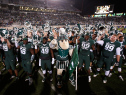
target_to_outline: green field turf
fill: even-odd
[[[54,67],[53,72],[53,81],[51,82],[47,79],[45,83],[42,83],[42,77],[40,74],[40,72],[34,70],[34,67],[33,70],[33,79],[34,81],[32,85],[30,86],[28,86],[28,82],[24,82],[25,78],[26,75],[22,68],[21,69],[19,72],[19,76],[20,78],[18,82],[15,82],[15,79],[11,80],[9,80],[10,76],[7,70],[4,70],[2,73],[2,79],[0,82],[0,95],[126,95],[126,66],[123,65],[122,71],[122,75],[124,79],[124,81],[122,81],[118,78],[117,74],[117,67],[115,67],[115,73],[111,76],[113,77],[108,78],[108,82],[105,84],[103,84],[102,79],[104,74],[104,70],[102,68],[100,75],[94,78],[93,75],[93,73],[91,73],[92,77],[92,79],[91,83],[88,83],[88,80],[87,75],[84,69],[84,67],[81,73],[81,77],[79,78],[78,79],[78,89],[79,90],[75,91],[75,87],[72,86],[69,81],[64,83],[62,89],[58,89],[56,86],[56,70]],[[0,69],[4,67],[0,62]],[[40,69],[39,67],[39,71],[41,71]],[[94,69],[95,71],[95,68]]]

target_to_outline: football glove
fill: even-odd
[[[52,64],[54,64],[54,60],[55,61],[53,57],[52,59]]]
[[[31,63],[34,59],[35,55],[32,55],[31,58]]]

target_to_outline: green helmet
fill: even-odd
[[[24,31],[22,30],[24,29],[18,29],[17,37],[19,37],[23,36]]]
[[[0,35],[3,37],[8,38],[8,31],[6,29],[2,29],[1,27],[0,31]]]

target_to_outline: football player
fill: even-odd
[[[29,85],[31,85],[33,81],[32,76],[32,62],[34,59],[34,52],[33,45],[30,43],[28,43],[28,38],[24,37],[26,38],[23,38],[23,42],[20,42],[17,48],[18,49],[20,49],[21,58],[22,62],[22,66],[25,72],[27,72],[28,76],[28,78],[24,81],[28,81],[29,79]]]
[[[88,73],[88,82],[91,82],[90,69],[89,70],[90,64],[90,49],[92,49],[96,57],[96,54],[94,50],[95,50],[95,48],[93,40],[89,39],[90,37],[88,32],[85,36],[84,34],[84,39],[82,36],[78,41],[79,44],[80,42],[80,46],[79,59],[79,64],[78,73],[79,73],[83,65],[84,62],[86,69]],[[74,42],[75,44],[75,40],[74,38]]]
[[[40,65],[41,63],[41,65],[44,77],[42,81],[43,82],[45,82],[46,78],[46,66],[49,70],[50,77],[50,81],[52,81],[52,76],[51,63],[51,59],[52,57],[52,64],[54,64],[54,58],[53,51],[49,46],[48,40],[47,37],[44,37],[42,43],[39,44],[37,48],[37,45],[35,45],[35,52],[37,55],[38,51],[40,56],[39,57],[41,61]],[[50,55],[51,52],[51,56]]]
[[[13,74],[12,70],[14,70],[15,75],[16,75],[16,80],[20,79],[18,77],[18,71],[16,69],[16,57],[14,53],[14,44],[12,44],[10,40],[5,37],[6,38],[2,37],[1,36],[1,40],[3,44],[3,48],[5,55],[5,62],[6,68],[10,74],[11,76],[10,80],[11,79],[13,79],[15,77]]]
[[[124,37],[123,36],[119,36],[119,41],[121,45],[120,48],[121,49],[120,52],[121,56],[120,54],[120,60],[118,66],[118,75],[121,80],[124,81],[124,80],[121,74],[122,68],[121,69],[122,64],[123,54],[123,49],[125,48],[126,50],[126,42],[124,42]],[[112,65],[110,69],[112,72],[113,67]],[[112,75],[111,71],[109,75]]]
[[[96,74],[94,74],[94,78],[95,77],[100,73],[97,73],[101,70],[100,69],[103,65],[105,62],[105,76],[103,80],[103,83],[107,83],[107,78],[109,74],[110,70],[110,68],[114,54],[116,53],[117,63],[119,63],[120,59],[120,44],[117,40],[116,42],[116,34],[113,34],[110,39],[111,40],[105,39],[106,40],[101,40],[101,39],[104,35],[98,37],[97,42],[99,44],[102,46],[103,46],[103,47],[100,59],[98,62],[97,67],[98,65]]]

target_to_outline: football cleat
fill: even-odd
[[[53,78],[50,78],[51,83],[53,80]]]
[[[123,78],[120,74],[119,78],[123,81],[125,80]]]
[[[4,68],[1,70],[4,71],[6,69]]]
[[[45,82],[46,78],[44,78],[43,77],[42,82]]]
[[[105,77],[104,76],[103,83],[107,83],[107,78]]]
[[[57,86],[59,88],[63,87],[62,86],[62,82],[60,81],[58,81]]]
[[[33,79],[31,78],[29,78],[29,86],[32,85],[33,81]]]
[[[93,77],[97,77],[97,75],[99,75],[98,71],[97,73],[93,75]]]
[[[26,78],[25,81],[29,81],[29,78]]]
[[[107,83],[107,80],[103,80],[103,83]]]
[[[91,76],[88,76],[88,82],[91,82]]]
[[[13,75],[9,78],[12,79],[16,76]]]
[[[109,73],[108,77],[111,77],[112,75],[112,73]]]
[[[15,65],[18,66],[20,64],[18,63]]]

